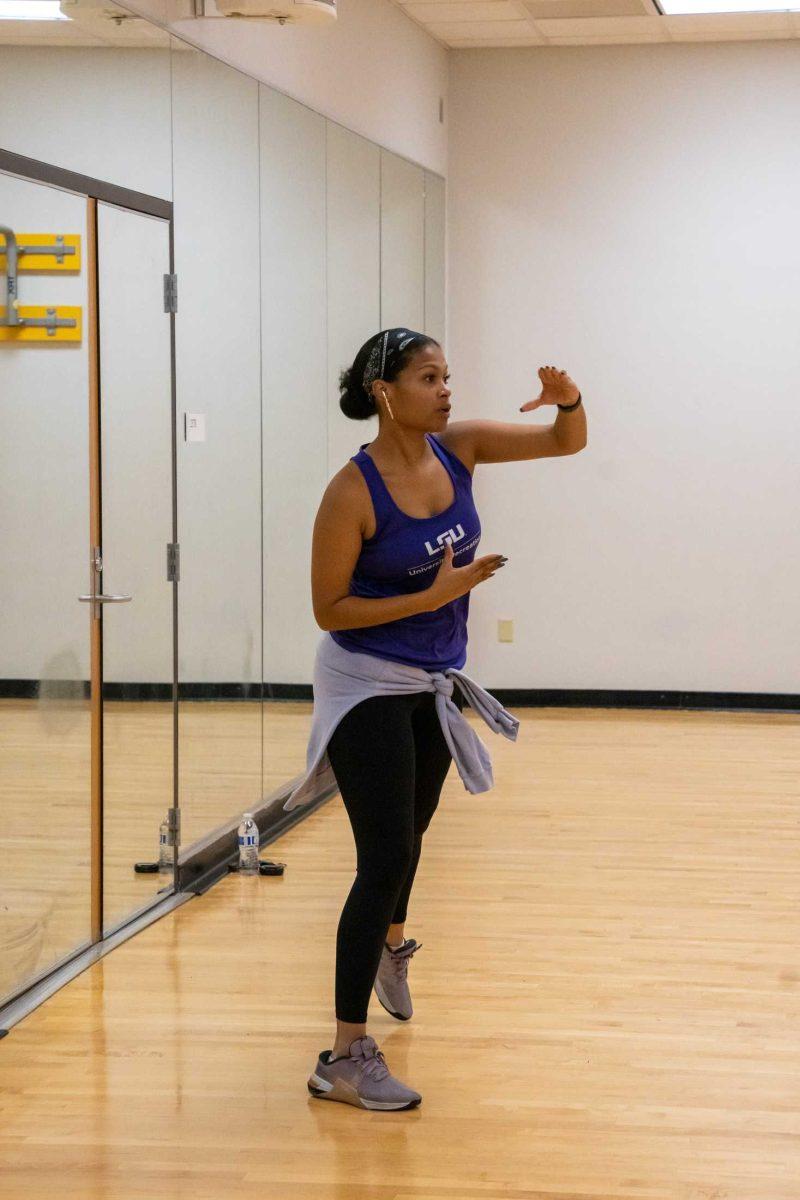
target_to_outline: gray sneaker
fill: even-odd
[[[308,1090],[314,1097],[340,1101],[367,1109],[380,1110],[394,1110],[416,1107],[421,1101],[421,1095],[403,1084],[389,1073],[384,1056],[371,1036],[363,1036],[351,1042],[347,1056],[330,1061],[332,1050],[325,1050],[320,1054],[315,1070],[308,1080]]]
[[[407,979],[407,972],[410,959],[422,945],[413,939],[406,939],[403,945],[396,950],[391,950],[385,942],[374,984],[374,989],[382,1006],[394,1017],[401,1020],[407,1020],[414,1014]]]

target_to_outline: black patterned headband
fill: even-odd
[[[393,328],[382,332],[378,337],[369,355],[363,374],[362,383],[367,394],[371,397],[371,385],[377,379],[383,379],[387,365],[391,366],[394,358],[415,340],[421,343],[430,342],[431,338],[426,335],[403,328]]]

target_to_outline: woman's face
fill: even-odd
[[[409,362],[394,381],[380,386],[386,388],[389,402],[396,419],[401,420],[403,424],[418,429],[438,431],[447,425],[451,391],[448,385],[449,371],[442,349],[438,345],[429,344],[418,349]]]

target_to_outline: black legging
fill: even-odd
[[[339,722],[328,744],[328,756],[354,833],[357,855],[357,874],[342,911],[337,932],[335,998],[337,1019],[350,1023],[366,1023],[368,1006],[389,925],[405,922],[409,898],[420,855],[422,838],[434,813],[452,759],[436,713],[434,691],[371,696],[355,705]],[[464,696],[454,683],[452,701],[463,711]]]

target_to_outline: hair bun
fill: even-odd
[[[356,381],[353,366],[341,371],[339,380],[340,396],[340,408],[344,415],[352,419],[361,420],[377,415],[377,408],[373,397],[368,396],[360,381]]]

